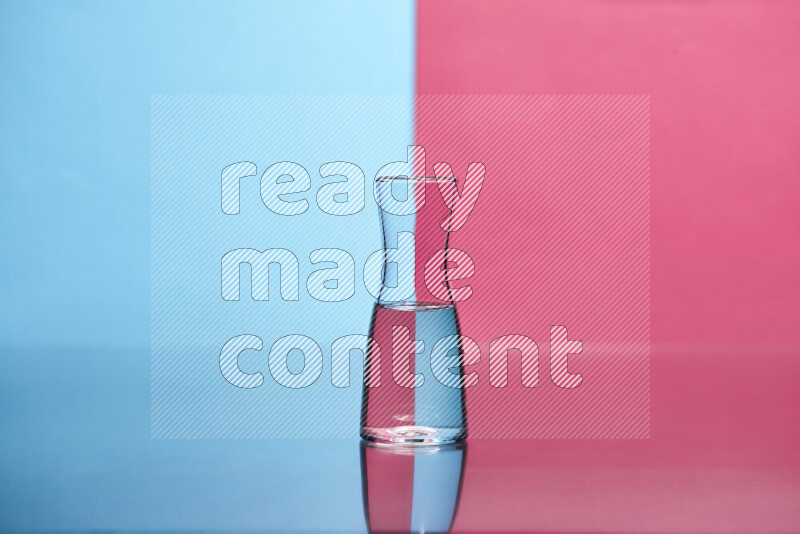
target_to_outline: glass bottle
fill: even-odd
[[[384,248],[379,257],[367,262],[367,269],[381,269],[380,282],[372,317],[370,336],[373,340],[365,362],[365,382],[362,400],[361,438],[380,443],[443,444],[459,442],[466,437],[466,410],[463,383],[463,362],[459,323],[447,269],[450,254],[448,223],[457,195],[454,177],[376,177],[375,190],[381,213]]]

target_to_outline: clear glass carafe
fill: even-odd
[[[454,443],[466,438],[466,410],[463,383],[463,362],[459,323],[448,273],[452,260],[449,244],[449,219],[457,194],[454,177],[376,177],[375,190],[381,213],[384,247],[381,264],[381,283],[373,312],[370,335],[374,341],[367,355],[362,406],[361,437],[379,443],[438,444]]]

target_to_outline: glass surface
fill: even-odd
[[[370,335],[374,341],[367,356],[362,404],[361,437],[374,443],[439,444],[454,443],[464,439],[467,432],[465,399],[461,380],[463,365],[458,317],[447,273],[450,262],[448,220],[456,196],[455,179],[436,177],[377,177],[375,187],[381,214],[384,248],[380,290],[373,312]]]

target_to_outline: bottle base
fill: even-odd
[[[466,437],[466,428],[439,428],[413,425],[411,426],[401,426],[385,428],[361,427],[361,438],[370,442],[386,444],[425,445],[444,445],[462,442]]]

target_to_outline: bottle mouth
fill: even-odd
[[[420,312],[425,311],[436,311],[446,309],[450,309],[454,307],[453,302],[436,302],[414,301],[382,301],[379,299],[377,303],[378,307],[391,310]]]
[[[419,183],[428,181],[435,182],[455,182],[456,178],[452,176],[407,176],[400,175],[396,176],[379,176],[375,178],[375,182],[384,182],[382,183],[390,182],[397,180],[407,181]]]

